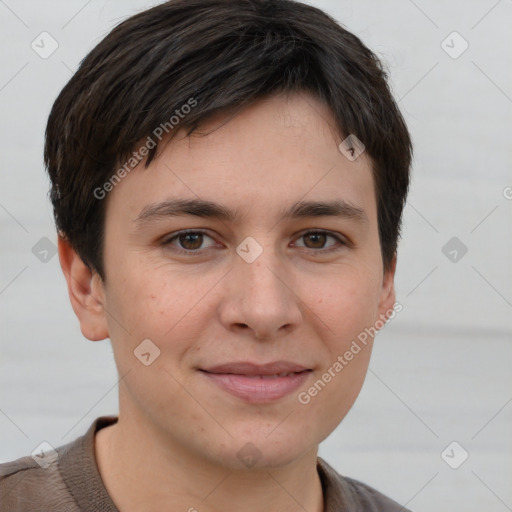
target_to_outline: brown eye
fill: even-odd
[[[325,244],[327,239],[327,235],[324,233],[317,233],[313,232],[305,235],[303,235],[304,240],[308,240],[311,242],[311,246],[306,243],[307,248],[318,249],[322,249]]]
[[[178,239],[180,243],[181,247],[187,250],[198,250],[201,246],[203,241],[203,237],[202,233],[187,233],[185,234],[179,235]]]
[[[296,246],[311,250],[320,253],[329,253],[327,252],[338,250],[348,245],[342,238],[332,233],[324,231],[309,231],[301,235],[297,240],[303,240],[304,245],[299,245],[295,244]],[[336,243],[325,246],[329,238],[334,239]]]
[[[171,249],[177,252],[194,254],[193,253],[201,254],[214,245],[215,245],[213,238],[207,234],[201,231],[185,231],[176,234],[163,240],[162,245]],[[208,239],[211,241],[209,245],[204,246]]]

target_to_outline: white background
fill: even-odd
[[[498,512],[512,509],[512,371],[512,200],[505,198],[507,189],[512,196],[512,123],[512,0],[432,1],[323,1],[309,2],[329,12],[379,55],[388,67],[392,87],[413,136],[415,147],[414,178],[405,217],[397,271],[397,298],[404,310],[379,334],[365,385],[355,406],[338,428],[320,447],[320,455],[343,474],[364,481],[417,512],[479,511],[483,508]],[[42,157],[45,123],[54,100],[88,51],[119,21],[149,6],[152,2],[91,0],[54,1],[0,0],[1,45],[0,90],[0,153],[2,178],[0,192],[1,259],[0,290],[1,335],[0,384],[0,460],[5,461],[29,454],[43,439],[58,447],[82,435],[97,416],[117,413],[117,376],[109,340],[93,343],[83,338],[68,299],[57,256],[42,264],[31,249],[43,236],[56,240]],[[30,46],[42,31],[48,31],[60,46],[48,59],[41,59]],[[449,468],[440,454],[454,440],[470,454],[468,460],[457,469]],[[440,44],[455,30],[470,44],[467,50],[454,60]],[[454,263],[443,254],[442,247],[456,236],[469,251]],[[458,35],[446,39],[452,53],[462,48]]]

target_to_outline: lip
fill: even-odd
[[[235,362],[227,363],[207,368],[201,368],[201,370],[211,373],[218,374],[230,374],[256,376],[261,375],[265,376],[274,375],[281,373],[297,373],[310,369],[302,365],[287,361],[277,361],[263,364],[257,364],[250,362]]]
[[[249,403],[260,404],[276,401],[297,390],[309,377],[312,370],[301,365],[285,361],[278,361],[260,365],[249,362],[241,362],[229,363],[199,370],[204,375],[223,390]],[[278,374],[290,374],[285,376],[278,376]]]

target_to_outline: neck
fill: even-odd
[[[143,429],[140,422],[127,420],[120,415],[118,423],[102,429],[95,436],[95,450],[99,471],[108,493],[120,512],[144,511],[189,512],[211,512],[221,510],[243,510],[247,512],[266,512],[270,505],[273,510],[284,512],[301,510],[305,512],[323,512],[324,507],[321,482],[316,467],[318,446],[284,467],[267,467],[240,470],[221,465],[203,456],[188,452],[168,439],[163,440],[158,431],[149,433],[147,423]]]

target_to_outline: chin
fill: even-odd
[[[238,436],[234,435],[231,439],[229,451],[221,456],[225,465],[233,470],[248,469],[271,469],[284,467],[300,459],[313,450],[316,452],[319,443],[312,442],[307,444],[303,433],[295,431],[291,432],[284,429],[278,434],[270,429],[259,429],[252,435],[246,433]]]

